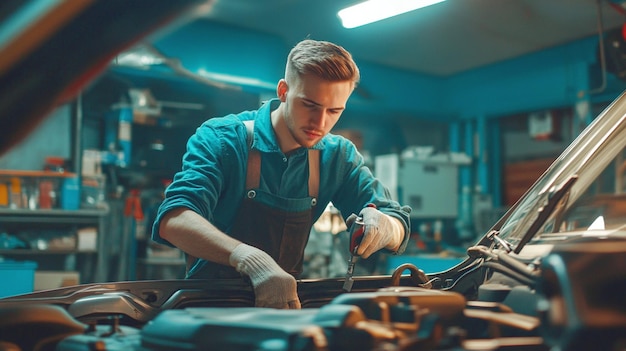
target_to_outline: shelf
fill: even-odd
[[[108,209],[82,209],[74,210],[52,209],[39,209],[35,210],[25,209],[20,209],[0,208],[0,216],[12,215],[23,216],[53,216],[76,217],[94,217],[103,216],[108,214]]]
[[[56,255],[79,254],[94,254],[98,252],[95,250],[81,250],[81,251],[74,249],[61,249],[45,250],[23,249],[0,249],[0,256],[3,255]]]
[[[92,223],[94,218],[98,218],[106,216],[109,212],[108,209],[87,209],[73,210],[51,209],[36,210],[22,209],[14,209],[2,208],[0,211],[0,223],[17,222],[21,222],[27,220],[31,222],[56,223]]]
[[[58,209],[13,209],[5,207],[0,209],[0,223],[2,228],[13,231],[22,230],[41,231],[45,228],[61,229],[61,225],[65,229],[75,230],[87,226],[97,226],[97,236],[91,240],[96,240],[95,248],[79,246],[62,249],[50,248],[46,250],[38,249],[0,249],[0,255],[11,257],[20,257],[34,260],[48,264],[57,265],[61,264],[65,270],[80,271],[81,282],[104,282],[108,276],[108,265],[106,241],[109,211],[108,207],[101,208],[70,210]]]
[[[66,172],[43,171],[25,170],[0,170],[0,177],[42,177],[47,178],[51,177],[58,178],[67,178],[76,177],[76,173]]]

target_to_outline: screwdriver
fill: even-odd
[[[348,262],[348,267],[343,288],[344,292],[350,292],[352,288],[353,284],[353,277],[354,269],[359,257],[357,254],[357,250],[363,236],[364,232],[364,225],[362,217],[357,216],[353,214],[346,220],[350,222],[353,217],[354,221],[351,226],[350,231],[350,244],[349,248],[350,254],[350,258]]]

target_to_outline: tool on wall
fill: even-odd
[[[136,280],[136,275],[137,241],[137,236],[143,235],[143,226],[144,214],[141,204],[140,191],[137,189],[131,189],[125,201],[124,212],[123,239],[120,255],[120,275],[119,280]]]

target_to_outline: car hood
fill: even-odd
[[[0,59],[0,129],[3,133],[0,143],[0,154],[5,152],[24,138],[53,108],[76,97],[79,92],[99,76],[117,54],[150,35],[156,35],[168,25],[174,26],[208,10],[213,1],[199,0],[155,1],[147,0],[130,1],[118,0],[96,1],[87,0],[69,1],[7,1],[0,5],[0,48],[3,54]]]

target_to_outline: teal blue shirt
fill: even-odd
[[[173,209],[183,207],[191,209],[205,218],[226,234],[230,231],[241,203],[245,195],[245,181],[248,150],[244,120],[255,120],[252,147],[261,151],[261,177],[259,189],[283,198],[304,198],[308,196],[308,171],[307,148],[300,148],[286,155],[280,149],[270,121],[270,114],[279,104],[279,100],[270,100],[258,109],[211,119],[204,122],[188,140],[186,152],[183,157],[182,167],[166,190],[152,229],[152,240],[165,244],[171,245],[158,236],[158,228],[163,215]],[[398,253],[404,252],[410,232],[409,209],[392,200],[388,190],[379,180],[375,178],[352,142],[339,135],[328,134],[312,148],[320,149],[320,176],[319,193],[313,216],[316,221],[331,201],[345,219],[352,213],[357,213],[369,203],[373,203],[383,212],[400,219],[405,228],[405,238]],[[289,211],[302,211],[298,208],[285,208],[286,201],[269,205]]]

